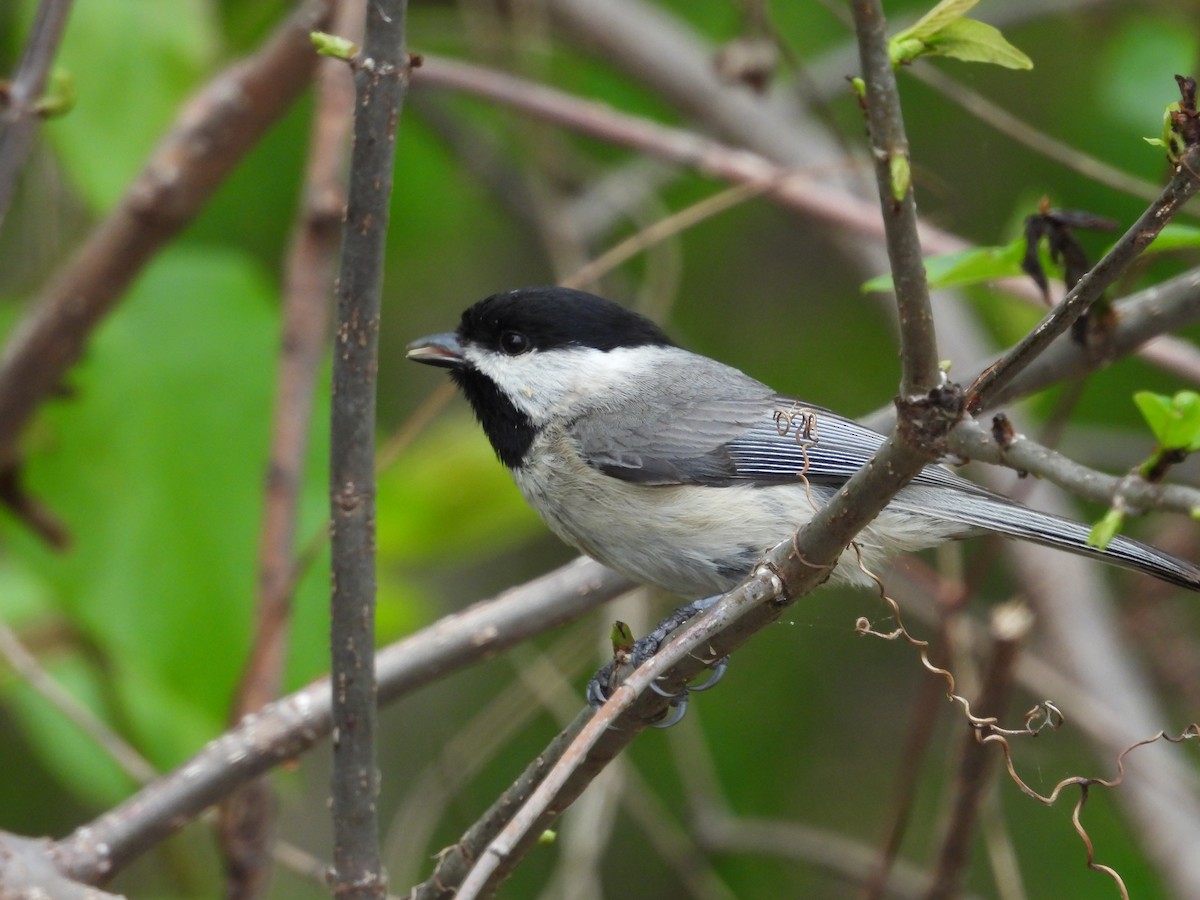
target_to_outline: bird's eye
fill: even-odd
[[[517,331],[508,330],[501,333],[499,341],[500,348],[506,355],[515,356],[524,353],[531,348],[530,339],[524,334]]]

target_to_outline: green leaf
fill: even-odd
[[[114,719],[128,724],[128,735],[158,765],[174,764],[222,728],[232,687],[241,670],[253,606],[262,491],[278,336],[275,289],[242,254],[184,248],[167,251],[141,278],[123,304],[94,335],[86,359],[70,373],[71,395],[52,404],[39,418],[30,445],[26,472],[29,490],[65,521],[75,540],[69,554],[53,554],[7,520],[3,530],[10,548],[43,582],[54,604],[66,613],[95,658],[104,661]],[[77,756],[96,752],[90,743],[72,744]],[[311,482],[323,493],[319,471]]]
[[[911,171],[908,157],[900,153],[893,153],[889,159],[889,172],[892,196],[896,202],[901,203],[907,194],[911,184]]]
[[[1124,514],[1116,509],[1110,508],[1101,519],[1094,524],[1088,535],[1087,545],[1101,549],[1106,548],[1122,527],[1124,522]]]
[[[623,621],[617,620],[613,624],[610,634],[610,638],[614,656],[624,652],[631,652],[635,644],[635,639],[629,625]]]
[[[924,264],[930,289],[942,289],[987,283],[1004,278],[1021,276],[1020,262],[1023,251],[1023,241],[1019,240],[1004,246],[975,248],[926,258]],[[866,292],[893,290],[891,274],[876,277],[865,283],[861,289]]]
[[[979,0],[942,0],[911,26],[897,33],[892,40],[896,42],[903,42],[911,40],[924,42],[955,21],[961,18],[977,4]]]
[[[321,55],[348,61],[352,59],[359,51],[358,45],[348,39],[324,32],[315,31],[310,33],[310,39],[316,49],[317,53]]]
[[[889,42],[889,59],[894,66],[910,63],[922,56],[933,55],[955,58],[963,61],[988,63],[1014,69],[1031,69],[1033,65],[1029,57],[1006,40],[997,28],[977,20],[965,18],[965,14],[976,5],[977,0],[943,0],[911,26],[897,33]]]
[[[1190,391],[1182,391],[1171,397],[1147,391],[1141,391],[1134,394],[1134,400],[1162,449],[1181,449],[1192,452],[1200,449],[1200,394]]]
[[[968,62],[988,63],[1016,70],[1027,70],[1033,68],[1032,60],[1024,53],[1006,40],[999,30],[986,23],[971,19],[961,19],[947,25],[927,41],[927,53],[956,59]]]
[[[42,97],[37,100],[35,107],[37,114],[44,119],[50,119],[65,115],[74,107],[76,100],[76,93],[73,75],[68,70],[56,67],[51,72],[48,83]]]

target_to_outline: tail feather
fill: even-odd
[[[1117,536],[1103,550],[1088,544],[1089,526],[1062,517],[1028,508],[1001,496],[981,491],[977,492],[923,492],[919,503],[912,503],[911,510],[965,525],[1063,550],[1148,574],[1165,582],[1200,592],[1200,566],[1134,539]],[[905,506],[903,492],[897,499]]]

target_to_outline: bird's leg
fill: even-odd
[[[645,636],[635,641],[631,649],[618,654],[594,675],[586,688],[586,697],[592,708],[599,708],[629,674],[656,653],[672,633],[692,618],[715,603],[723,595],[715,595],[677,608]],[[711,676],[702,684],[685,689],[679,694],[667,694],[655,685],[651,684],[653,690],[671,699],[672,713],[657,723],[653,727],[665,728],[675,724],[682,718],[686,710],[689,691],[703,691],[712,688],[721,680],[728,666],[728,657],[724,657],[713,664]]]

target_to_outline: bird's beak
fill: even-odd
[[[429,336],[410,343],[407,348],[407,359],[438,367],[455,368],[463,365],[465,361],[462,344],[454,333],[443,333]]]

